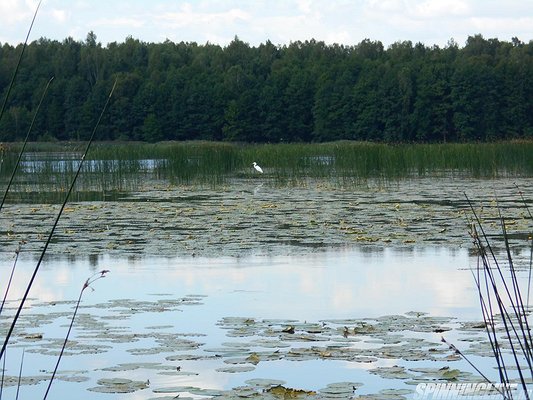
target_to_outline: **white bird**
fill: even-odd
[[[261,173],[263,173],[263,169],[258,165],[257,164],[256,162],[253,162],[253,166],[255,169],[256,170]]]

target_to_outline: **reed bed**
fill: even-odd
[[[389,182],[421,176],[441,176],[458,175],[476,178],[511,177],[533,177],[533,141],[517,141],[515,142],[435,144],[384,144],[364,142],[337,142],[317,144],[304,143],[255,145],[213,142],[167,142],[154,144],[136,143],[95,143],[89,154],[76,189],[87,192],[118,192],[138,189],[147,179],[160,180],[166,183],[190,185],[194,184],[215,186],[227,183],[236,178],[252,178],[256,173],[251,166],[255,160],[266,171],[263,177],[273,184],[284,185],[300,184],[310,178],[327,179],[331,184],[344,186],[363,184],[373,179]],[[80,145],[73,143],[52,144],[32,143],[28,145],[21,169],[14,184],[14,192],[54,192],[64,190],[73,177],[79,161]],[[0,180],[4,183],[16,159],[17,145],[13,145],[3,152],[3,161],[0,167]]]

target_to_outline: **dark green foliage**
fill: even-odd
[[[383,141],[391,143],[410,142],[487,141],[533,137],[533,42],[524,43],[514,37],[511,43],[472,35],[461,49],[452,41],[444,48],[426,46],[408,41],[398,42],[385,49],[381,43],[367,40],[353,46],[329,45],[312,40],[279,47],[269,42],[254,48],[236,37],[227,47],[210,44],[182,43],[145,43],[128,36],[124,42],[102,46],[92,31],[82,43],[69,38],[61,42],[41,38],[28,46],[4,116],[0,122],[0,142],[22,140],[37,104],[38,94],[51,76],[56,77],[37,121],[34,140],[82,140],[87,138],[111,84],[117,78],[118,84],[106,121],[102,122],[102,140],[137,140],[151,142],[170,140],[206,140],[244,142],[322,142],[338,140]],[[0,95],[5,96],[10,77],[21,48],[0,44]]]

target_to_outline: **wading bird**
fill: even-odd
[[[258,165],[257,164],[256,162],[253,162],[253,165],[254,169],[261,173],[263,173],[263,172],[262,168]]]

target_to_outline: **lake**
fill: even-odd
[[[151,399],[190,398],[275,396],[271,389],[279,385],[304,398],[350,398],[355,394],[411,398],[418,383],[441,381],[477,382],[481,379],[474,369],[440,341],[442,336],[469,355],[491,379],[498,379],[488,348],[472,271],[477,261],[469,232],[472,215],[465,193],[486,225],[488,236],[499,244],[498,207],[507,218],[511,247],[524,291],[527,284],[531,221],[524,206],[533,198],[530,178],[475,179],[463,176],[417,177],[389,182],[368,180],[364,185],[332,186],[327,179],[309,179],[294,185],[279,185],[267,174],[260,176],[247,172],[218,186],[176,185],[157,180],[145,180],[136,189],[112,194],[76,193],[65,209],[7,351],[6,376],[17,377],[24,350],[22,397],[41,398],[84,281],[101,270],[111,271],[85,291],[66,353],[49,396],[56,398],[102,399],[106,398]],[[56,202],[20,196],[6,204],[1,213],[0,281],[5,289],[19,241],[23,241],[14,279],[1,320],[4,331],[26,286],[59,207]],[[16,385],[4,385],[5,398],[15,398]]]

